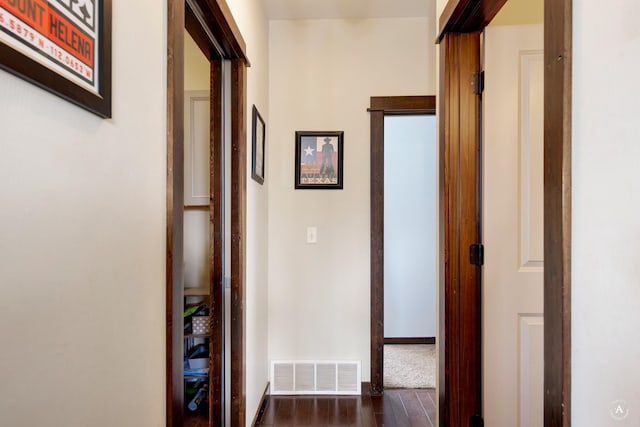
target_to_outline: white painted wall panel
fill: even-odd
[[[640,371],[637,366],[640,355],[640,312],[637,305],[640,300],[640,264],[637,259],[640,252],[640,192],[638,188],[638,160],[640,156],[637,122],[638,87],[637,80],[640,46],[637,18],[640,14],[640,3],[634,0],[619,0],[604,8],[602,3],[595,0],[573,2],[572,205],[572,397],[572,426],[635,426],[640,424]],[[623,413],[611,415],[613,401],[621,402]]]

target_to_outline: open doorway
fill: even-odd
[[[527,400],[533,389],[523,390],[529,385],[537,387],[538,406],[520,407],[520,415],[527,415],[523,409],[541,411],[540,404],[544,404],[544,417],[525,418],[525,424],[535,421],[547,425],[570,425],[570,321],[571,183],[570,139],[571,61],[571,1],[544,1],[544,21],[543,84],[545,96],[543,100],[544,122],[542,158],[544,165],[544,241],[543,245],[544,273],[544,328],[536,320],[539,314],[534,307],[530,313],[519,311],[523,316],[511,316],[511,322],[520,323],[520,340],[533,349],[544,339],[544,383],[540,400],[540,387],[535,385],[529,372],[520,371],[518,398]],[[479,102],[473,97],[482,93],[483,77],[480,71],[481,33],[504,4],[506,0],[484,0],[479,3],[448,1],[441,16],[439,38],[441,44],[440,137],[442,150],[464,150],[463,155],[455,152],[449,164],[466,166],[467,172],[459,168],[456,173],[444,172],[444,178],[453,179],[453,189],[460,187],[460,181],[467,187],[467,192],[452,192],[463,200],[482,194],[481,173],[467,170],[469,165],[482,165],[480,138],[482,121]],[[480,316],[474,316],[476,321],[469,323],[467,309],[475,310],[477,299],[470,300],[464,295],[478,292],[472,288],[450,288],[460,277],[447,271],[442,287],[446,292],[445,311],[462,299],[467,305],[446,317],[445,330],[449,331],[454,324],[454,335],[446,332],[447,344],[440,365],[440,422],[446,425],[459,425],[478,418],[483,408],[479,364],[474,370],[478,380],[470,384],[463,375],[461,357],[468,361],[478,358],[468,348],[469,338],[481,335],[478,330],[455,331],[458,324],[479,324]],[[530,239],[520,239],[520,246],[511,250],[518,255],[521,273],[536,266],[536,244]],[[446,249],[446,262],[471,255],[471,261],[482,261],[483,252],[467,248],[466,243]],[[527,72],[536,73],[534,55],[527,54]],[[482,218],[472,213],[465,219],[478,227]],[[531,354],[527,348],[519,348],[522,363]],[[492,420],[497,425],[514,425],[515,420],[500,421]],[[498,119],[495,111],[485,110],[492,120]],[[500,400],[500,409],[516,406]],[[530,188],[526,191],[533,197],[535,191]],[[517,287],[518,283],[508,283],[509,288]],[[485,396],[493,392],[484,388]],[[530,220],[536,217],[529,211]]]
[[[435,389],[436,357],[435,345],[436,327],[436,143],[436,119],[434,114],[396,115],[384,116],[384,344],[383,383],[385,388],[416,389]]]
[[[205,395],[196,409],[202,416],[195,420],[199,426],[245,425],[244,372],[244,287],[245,267],[244,262],[246,179],[246,47],[224,1],[190,0],[168,0],[167,127],[167,319],[167,426],[177,427],[187,425],[185,415],[190,403],[185,377],[185,340],[197,338],[209,362],[196,362],[207,365],[198,369],[209,371],[195,392],[203,389]],[[185,56],[190,37],[193,42],[192,48],[204,55],[205,80],[209,81],[208,94],[185,93]],[[208,333],[185,333],[185,306],[193,303],[208,308]],[[185,158],[185,137],[194,130],[187,127],[186,112],[200,116],[206,127],[197,129],[205,144],[194,152],[200,154]],[[229,336],[229,349],[225,350],[225,292],[224,267],[226,263],[230,278]],[[185,185],[185,160],[197,170],[188,174],[189,178],[198,177],[195,194],[203,199],[194,203]],[[206,266],[200,269],[202,274],[191,274],[185,259],[197,246],[200,260],[206,258]],[[225,387],[224,354],[229,355],[229,381]],[[190,239],[203,233],[209,237],[199,244],[191,245]],[[226,236],[224,224],[225,208],[224,194],[229,195],[226,212],[229,218]],[[230,157],[224,161],[225,139],[230,146]],[[223,110],[227,113],[227,137],[224,132]],[[225,401],[233,402],[228,407],[225,417]],[[185,99],[191,103],[185,111]],[[232,396],[225,399],[225,389]],[[225,162],[228,173],[225,184]],[[193,278],[198,283],[185,283]],[[209,187],[201,194],[208,181]],[[230,242],[225,251],[225,241]]]
[[[433,345],[435,340],[435,265],[436,261],[435,212],[435,140],[433,140],[433,153],[428,157],[429,145],[415,146],[416,140],[400,133],[411,122],[414,135],[417,128],[427,132],[430,120],[435,139],[435,96],[413,96],[409,97],[372,97],[369,110],[371,119],[371,395],[380,395],[386,386],[384,378],[385,345]],[[402,143],[411,143],[410,150],[423,150],[425,163],[430,158],[434,165],[431,169],[433,186],[431,198],[424,194],[420,198],[425,206],[432,205],[432,228],[426,225],[420,234],[430,242],[410,238],[412,226],[407,223],[407,215],[418,221],[430,215],[421,209],[407,212],[406,202],[415,206],[415,200],[406,200],[403,196],[410,185],[402,189],[390,189],[401,170],[408,168],[407,162],[402,162]],[[408,350],[403,356],[396,347],[387,347],[387,357],[392,353],[402,357],[410,357],[418,363],[425,363],[428,354]],[[409,270],[402,263],[408,260],[407,251],[417,257],[409,263],[414,266],[424,257],[424,263],[417,268]],[[422,246],[431,247],[432,274],[422,268],[430,262]],[[402,286],[407,281],[415,283],[418,276],[429,276],[417,280],[425,286]],[[406,383],[389,384],[394,387],[413,387],[423,385]],[[408,311],[408,299],[413,299],[417,304]],[[420,153],[411,154],[403,153],[419,161]],[[429,168],[424,167],[425,180],[428,180]],[[406,228],[393,229],[398,223],[402,223]],[[424,309],[430,299],[432,310]],[[428,291],[429,278],[432,284],[433,292]],[[435,371],[432,383],[426,385],[435,387]],[[394,238],[386,237],[388,232],[394,233]],[[389,179],[385,178],[386,173],[394,175]],[[404,141],[394,141],[397,136]],[[423,323],[418,328],[414,323]],[[413,277],[403,277],[408,273]],[[423,141],[429,138],[425,134]]]
[[[213,215],[210,204],[211,194],[216,199],[223,193],[223,189],[212,187],[210,181],[211,171],[214,166],[210,155],[214,144],[220,142],[220,138],[213,138],[210,129],[213,114],[224,104],[223,99],[211,98],[211,81],[220,82],[219,76],[213,80],[210,60],[185,28],[184,39],[184,101],[184,203],[183,222],[184,308],[183,312],[184,320],[184,363],[183,367],[184,385],[184,427],[192,427],[207,424],[210,416],[210,402],[209,393],[212,378],[219,375],[217,370],[224,368],[211,364],[215,358],[208,349],[218,347],[218,332],[210,329],[210,319],[218,314],[214,310],[211,289],[214,275],[220,274],[214,269],[213,252],[219,250],[212,233],[222,218]],[[221,67],[216,64],[214,73]]]

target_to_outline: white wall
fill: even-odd
[[[387,116],[384,120],[384,332],[384,338],[399,337],[436,337],[436,331],[436,169],[436,123],[435,116],[420,115],[416,116]]]
[[[247,52],[251,65],[247,72],[247,232],[246,249],[246,348],[246,397],[247,425],[251,424],[268,381],[267,342],[267,274],[268,258],[267,235],[268,193],[271,179],[266,169],[264,186],[259,184],[251,179],[251,107],[255,104],[266,123],[267,134],[265,148],[267,156],[271,148],[268,95],[269,97],[268,66],[269,33],[262,2],[253,0],[226,0],[247,45]]]
[[[208,91],[210,87],[210,63],[186,29],[185,28],[184,35],[184,91]]]
[[[640,13],[640,4],[634,0],[621,0],[607,8],[595,0],[573,2],[573,44],[572,235],[572,424],[578,426],[636,426],[640,421],[640,370],[636,367],[640,356],[640,309],[640,268],[637,257],[640,252],[640,195],[637,176],[640,153],[637,126],[637,104],[638,94],[637,73],[640,42],[636,18]],[[624,400],[630,408],[627,418],[619,422],[614,420],[609,413],[611,401]]]
[[[437,16],[436,22],[438,26],[439,24],[439,20],[442,13],[448,1],[449,0],[436,0],[436,18]],[[436,32],[437,34],[438,30],[436,27],[435,34]]]
[[[370,378],[370,219],[369,151],[370,129],[368,109],[370,96],[393,95],[435,95],[433,23],[425,18],[394,19],[270,21],[269,85],[270,99],[267,146],[269,190],[269,359],[350,359],[363,361],[363,382]],[[344,130],[344,190],[294,190],[294,134],[296,130]],[[318,227],[318,242],[314,245],[305,244],[306,228],[310,224]]]
[[[163,426],[165,419],[165,299],[166,125],[166,7],[150,0],[113,3],[113,120],[104,120],[5,72],[0,70],[0,200],[0,397],[0,426]]]

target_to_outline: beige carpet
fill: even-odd
[[[384,346],[384,350],[383,383],[385,388],[435,388],[436,353],[435,348],[435,344],[415,344],[407,345],[389,344]]]

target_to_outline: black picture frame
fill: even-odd
[[[26,80],[103,118],[111,118],[111,50],[112,0],[91,0],[72,2],[67,6],[61,2],[50,3],[44,0],[39,0],[37,6],[26,8],[21,12],[18,2],[14,5],[7,3],[5,8],[0,10],[0,68]]]
[[[343,189],[343,149],[344,131],[296,131],[295,136],[295,189]]]
[[[265,123],[255,105],[253,105],[252,110],[252,179],[262,185],[264,182],[265,160],[265,136],[266,128]]]

